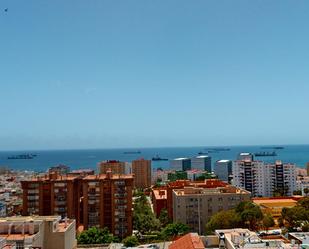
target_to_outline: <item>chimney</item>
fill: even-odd
[[[8,229],[8,235],[11,235],[12,224],[13,223],[9,224]]]
[[[22,235],[26,234],[25,233],[25,222],[23,222],[22,227]]]

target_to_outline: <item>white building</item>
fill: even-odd
[[[191,168],[191,160],[188,158],[178,158],[174,159],[170,161],[170,165],[172,170],[183,171],[190,170]]]
[[[200,155],[202,156],[198,156],[191,158],[191,168],[194,169],[205,170],[209,172],[213,171],[212,170],[211,161],[211,157],[206,155]]]
[[[242,160],[240,161],[247,160],[253,161],[253,154],[249,153],[239,153],[238,158],[237,156],[237,160]]]
[[[232,175],[232,161],[230,160],[220,160],[216,161],[214,169],[215,174],[219,177],[217,178],[223,181],[229,182],[230,178],[229,180],[230,175]]]
[[[289,196],[293,195],[293,192],[296,188],[296,170],[295,164],[285,164],[280,161],[277,161],[273,164],[266,164],[262,161],[258,161],[250,160],[250,158],[246,158],[243,160],[238,160],[233,162],[233,185],[238,187],[243,188],[251,192],[252,196],[261,196],[270,197],[277,193],[277,194]]]

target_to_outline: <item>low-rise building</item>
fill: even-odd
[[[219,248],[230,249],[237,249],[241,248],[248,249],[279,249],[277,248],[286,249],[297,249],[298,247],[292,244],[287,240],[283,237],[267,238],[264,239],[259,237],[256,233],[246,229],[238,228],[233,229],[229,229],[217,230],[215,232],[219,239]]]
[[[152,195],[151,195],[153,206],[154,213],[155,213],[158,218],[160,214],[163,209],[166,209],[167,211],[167,190],[163,188],[159,188],[161,189],[152,189]]]
[[[297,202],[302,198],[298,196],[294,196],[292,197],[272,197],[268,198],[268,197],[257,198],[253,198],[252,201],[260,207],[263,213],[267,213],[272,215],[277,224],[278,220],[281,216],[281,212],[283,208],[291,208],[297,205]]]
[[[250,192],[230,185],[228,185],[223,187],[207,188],[191,186],[173,190],[173,222],[180,222],[189,226],[192,232],[197,232],[202,235],[205,231],[205,227],[206,223],[210,220],[211,216],[222,210],[228,210],[234,208],[241,202],[250,200]]]
[[[172,242],[173,243],[169,245],[168,249],[204,249],[205,247],[201,239],[197,233],[189,233],[185,235]]]
[[[14,245],[18,248],[32,248],[57,249],[61,248],[66,249],[75,249],[77,244],[76,239],[75,224],[75,220],[61,220],[61,217],[55,216],[28,216],[26,217],[8,217],[0,219],[0,237],[6,242],[4,242],[7,246]]]

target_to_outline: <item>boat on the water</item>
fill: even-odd
[[[257,157],[262,157],[273,156],[277,156],[277,154],[274,150],[273,152],[258,152],[253,154]]]
[[[22,155],[17,155],[9,156],[6,158],[12,160],[19,159],[32,159],[38,155],[32,154],[20,154]]]
[[[142,152],[140,151],[126,151],[122,153],[126,154],[139,154]]]
[[[199,154],[197,155],[207,155],[209,153],[201,151],[197,153]]]
[[[151,159],[153,160],[151,161],[168,161],[168,159],[166,158],[162,158],[157,155]]]

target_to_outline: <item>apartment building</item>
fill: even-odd
[[[25,217],[8,217],[0,219],[0,248],[25,248],[48,249],[72,249],[76,248],[77,244],[76,240],[75,221],[68,219],[62,220],[60,216],[29,216]]]
[[[106,160],[108,161],[103,161],[99,163],[98,164],[98,169],[100,174],[106,174],[109,169],[111,170],[113,174],[125,174],[130,172],[126,172],[126,164],[127,163],[116,160]]]
[[[151,170],[152,172],[151,165],[151,160],[139,159],[140,160],[136,160],[132,161],[132,166],[131,173],[134,174],[134,187],[143,189],[148,188],[151,186]]]
[[[280,195],[291,196],[296,188],[296,169],[295,164],[281,163],[283,162],[278,160],[274,163],[265,163],[261,161],[256,161],[249,158],[245,158],[244,160],[238,160],[233,162],[233,185],[238,187],[243,188],[250,192],[255,197],[259,197],[263,196],[270,197],[276,195]]]
[[[205,227],[206,223],[210,220],[211,216],[222,210],[226,210],[234,208],[241,202],[250,200],[250,192],[230,185],[224,187],[210,188],[204,188],[191,186],[173,190],[173,222],[180,222],[189,226],[192,232],[197,232],[202,235],[205,231]]]
[[[124,175],[114,174],[107,170],[107,174],[95,175],[58,175],[57,172],[30,180],[22,182],[23,194],[23,215],[58,215],[62,217],[75,218],[77,227],[82,224],[86,229],[92,226],[102,227],[108,227],[113,234],[117,236],[124,237],[132,234],[132,199],[133,175]]]
[[[212,172],[211,157],[206,155],[200,155],[202,156],[198,156],[191,158],[191,169],[207,170],[205,171],[210,172]]]
[[[125,237],[132,234],[132,199],[133,179],[133,175],[125,175],[113,174],[107,170],[107,174],[95,175],[89,175],[83,179],[83,222],[85,229],[93,226],[102,227],[108,227],[113,234],[121,238]]]
[[[73,176],[59,175],[56,171],[43,176],[21,182],[23,190],[23,215],[58,215],[63,218],[66,217],[76,219],[78,225],[80,222],[80,211],[81,186],[81,182],[79,176]]]
[[[232,173],[232,161],[230,160],[217,160],[215,164],[214,171],[218,178],[219,179],[223,181],[230,182]]]
[[[170,182],[170,183],[166,185],[167,197],[167,206],[168,214],[169,218],[173,219],[173,209],[174,205],[173,198],[173,191],[176,189],[182,189],[185,187],[195,187],[209,189],[213,189],[221,187],[225,187],[229,185],[228,184],[224,182],[217,179],[208,179],[204,181],[196,181],[182,180],[178,180],[174,182]]]

